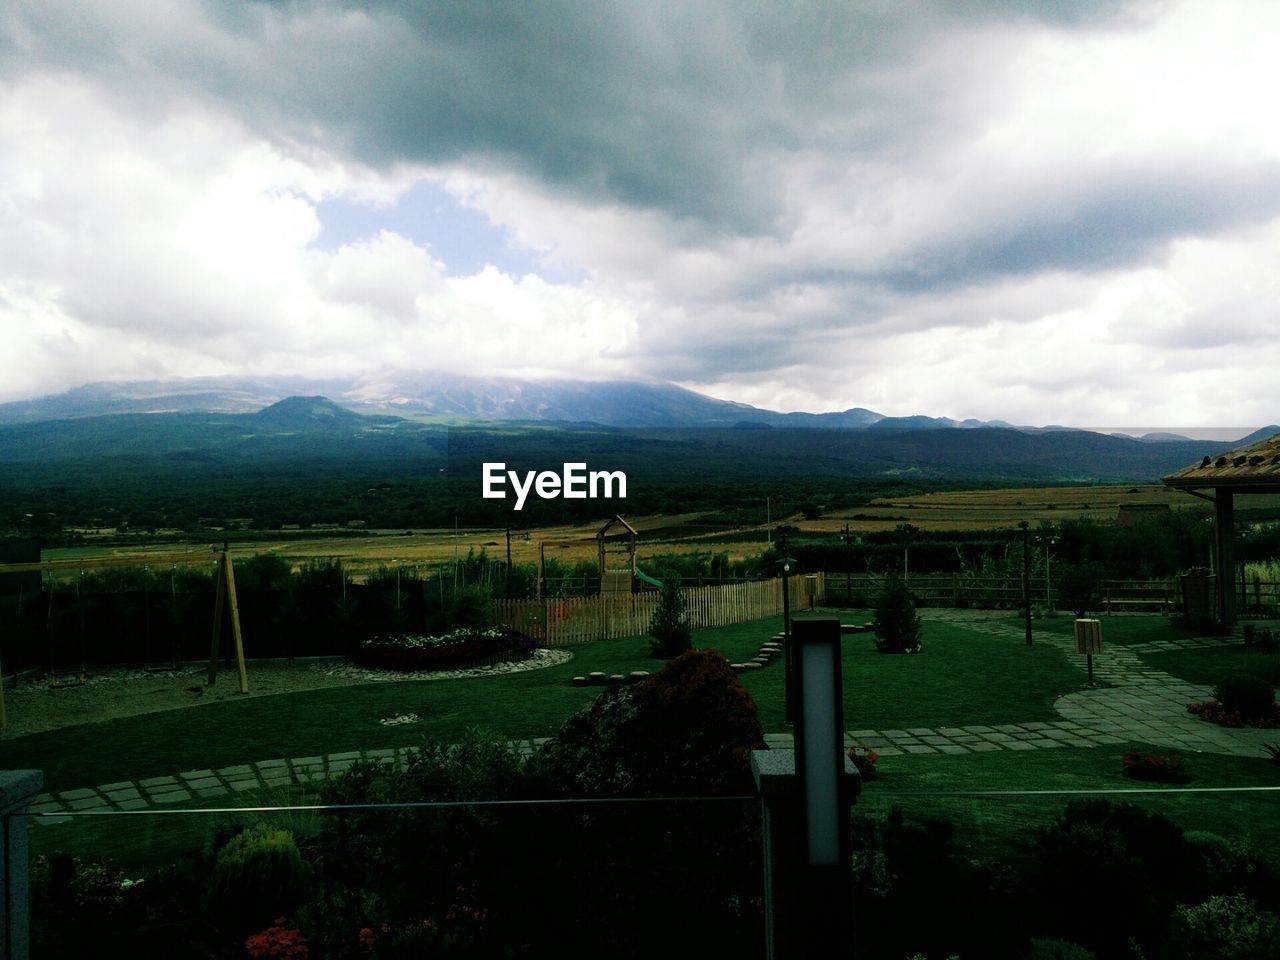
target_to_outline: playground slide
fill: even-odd
[[[657,588],[661,588],[663,585],[661,581],[647,575],[637,567],[635,570],[636,577],[643,582]]]

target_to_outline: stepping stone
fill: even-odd
[[[584,676],[576,676],[571,679],[574,687],[582,687],[588,685],[588,679]]]
[[[589,673],[588,678],[589,682],[595,684],[604,684],[607,678],[605,673],[598,671]]]
[[[64,801],[72,801],[84,799],[90,797],[97,796],[97,791],[91,788],[83,788],[67,791],[62,791],[59,795]]]
[[[94,795],[94,796],[73,800],[68,804],[68,808],[73,811],[78,811],[105,808],[108,804],[107,800],[100,796]]]
[[[634,682],[638,682],[648,678],[651,675],[649,671],[640,670],[638,671],[632,671],[629,675],[629,679]]]
[[[131,785],[127,788],[103,793],[110,801],[117,804],[123,801],[135,799],[139,799],[141,795],[138,790],[134,788]]]
[[[625,676],[621,674],[615,674],[608,677],[608,683],[615,686],[623,684],[626,680]]]

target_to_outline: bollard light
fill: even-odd
[[[841,787],[844,769],[843,738],[843,709],[839,619],[800,619],[794,623],[796,700],[794,735],[797,774],[800,779],[808,864],[812,867],[838,867],[848,861],[847,838],[843,823]]]

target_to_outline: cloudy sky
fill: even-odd
[[[0,401],[30,397],[92,381],[243,373],[383,377],[399,369],[532,377],[667,379],[717,396],[783,410],[867,407],[883,412],[1068,424],[1259,425],[1280,419],[1280,122],[1280,5],[1272,2],[843,2],[404,2],[149,0],[6,0],[0,13]]]

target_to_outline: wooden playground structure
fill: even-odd
[[[131,557],[108,557],[89,559],[62,559],[0,564],[0,575],[34,573],[53,575],[61,572],[78,571],[82,577],[88,569],[147,566],[168,564],[172,566],[208,563],[212,561],[217,564],[216,589],[207,684],[216,684],[224,610],[229,618],[238,676],[238,689],[241,694],[248,694],[247,674],[231,553],[225,547],[221,550],[208,553],[173,553]],[[82,648],[79,670],[58,670],[51,662],[49,674],[49,685],[52,690],[81,686],[87,681]],[[0,647],[0,731],[5,730],[6,720],[3,687],[3,651]]]
[[[562,548],[594,541],[597,545],[598,565],[600,576],[600,592],[602,596],[625,594],[632,594],[637,577],[655,587],[658,583],[637,571],[636,558],[638,533],[634,527],[619,515],[615,515],[591,538],[545,541],[539,543],[537,598],[544,598],[546,554],[547,546]],[[617,538],[621,538],[624,554],[620,564],[611,558],[618,557]],[[620,525],[623,529],[612,534],[608,532],[616,525]]]

